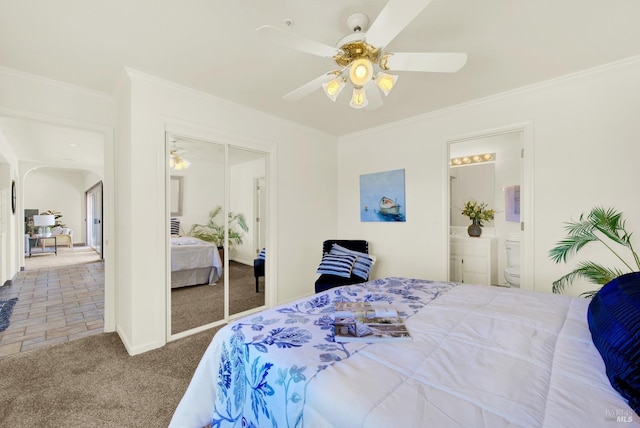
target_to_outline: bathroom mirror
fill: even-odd
[[[450,167],[451,226],[462,226],[467,227],[470,222],[469,218],[461,214],[462,209],[467,201],[474,200],[480,203],[485,202],[489,208],[495,208],[495,178],[494,163],[482,163],[484,164],[467,165],[454,167]]]

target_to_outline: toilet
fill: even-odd
[[[520,287],[520,242],[515,240],[506,240],[505,244],[507,255],[507,266],[504,271],[504,276],[507,283],[512,287]]]

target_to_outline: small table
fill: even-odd
[[[57,256],[57,237],[54,235],[45,237],[43,236],[35,236],[29,237],[29,258],[32,254],[36,254],[55,253]],[[53,239],[54,243],[53,250],[46,250],[51,247],[45,246],[46,240],[48,239]],[[35,253],[32,253],[33,247],[40,247],[42,250]]]

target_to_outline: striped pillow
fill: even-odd
[[[364,253],[348,249],[337,244],[333,244],[330,254],[343,255],[352,255],[356,257],[356,260],[353,267],[352,274],[361,278],[367,280],[372,267],[375,262],[375,257],[366,253]]]
[[[351,277],[351,273],[357,256],[346,254],[338,254],[324,253],[320,264],[317,271],[318,274],[326,274],[349,278]]]
[[[170,234],[175,236],[179,236],[180,234],[180,220],[177,218],[171,218],[170,221]]]
[[[265,248],[262,248],[260,252],[259,251],[258,259],[265,260],[266,260],[266,252]]]

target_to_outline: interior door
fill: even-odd
[[[103,234],[103,183],[99,182],[88,190],[86,193],[86,243],[103,257],[103,248],[102,244]]]

